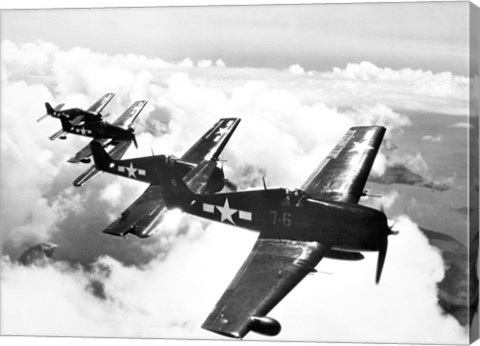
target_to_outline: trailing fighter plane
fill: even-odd
[[[75,108],[62,110],[64,104],[60,104],[53,108],[49,103],[45,103],[46,110],[46,114],[39,118],[36,122],[39,122],[49,116],[56,118],[60,118],[61,116],[68,120],[72,122],[73,125],[77,125],[84,121],[86,123],[94,121],[100,121],[105,116],[102,116],[101,112],[107,105],[116,94],[108,93],[103,96],[90,107],[86,111],[79,108]],[[54,140],[57,138],[66,139],[65,132],[63,129],[61,129],[48,138]]]
[[[114,174],[148,183],[150,184],[141,196],[121,214],[120,218],[107,227],[103,232],[112,235],[125,237],[128,233],[144,238],[151,236],[157,229],[161,221],[161,216],[166,207],[164,199],[164,187],[169,183],[164,179],[169,177],[169,171],[174,171],[176,175],[183,177],[192,191],[208,194],[218,192],[226,186],[232,190],[236,189],[225,177],[222,167],[217,166],[218,159],[240,120],[236,118],[223,118],[216,123],[179,159],[173,156],[157,155],[139,158],[120,160],[116,160],[105,151],[100,143],[92,141],[90,145],[95,163],[97,169]]]
[[[238,226],[259,232],[259,236],[250,254],[201,328],[229,337],[242,338],[250,331],[272,336],[277,335],[281,328],[280,323],[267,315],[306,275],[316,271],[315,267],[323,257],[345,260],[358,260],[363,258],[361,251],[379,251],[375,282],[379,282],[386,257],[389,235],[394,233],[388,225],[384,212],[357,204],[361,196],[366,195],[363,190],[386,129],[376,126],[350,128],[327,157],[299,189],[292,191],[281,188],[207,195],[192,191],[186,179],[179,176],[172,170],[168,170],[170,186],[164,186],[164,198],[169,208],[178,207],[185,212],[215,221]]]
[[[133,127],[126,127],[108,123],[102,120],[91,122],[85,122],[82,124],[75,125],[64,116],[60,115],[60,119],[63,131],[65,132],[93,138],[99,140],[111,139],[117,141],[133,141],[136,147],[138,147]]]
[[[143,100],[142,100],[135,102],[118,118],[113,122],[113,125],[125,128],[132,128],[138,116],[148,102]],[[110,156],[114,159],[120,159],[125,153],[132,143],[132,140],[117,140],[108,138],[106,139],[93,139],[92,142],[96,142],[105,147],[111,146],[108,151]],[[78,187],[83,185],[103,172],[96,169],[95,165],[92,166],[73,181],[73,185]],[[91,163],[90,157],[92,153],[90,148],[90,144],[88,144],[67,161],[73,163]]]

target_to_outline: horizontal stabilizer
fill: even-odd
[[[165,203],[163,199],[162,187],[153,185],[150,185],[140,197],[122,213],[120,217],[107,227],[103,232],[111,235],[124,237],[127,234],[133,234],[141,238],[149,237],[157,231],[162,219],[163,212],[165,211]]]
[[[45,114],[39,118],[38,117],[37,122],[39,122],[43,120],[49,116],[51,116],[47,113]]]
[[[74,186],[78,187],[83,185],[92,180],[96,177],[100,175],[103,171],[97,169],[95,165],[93,165],[78,177],[73,183]],[[110,148],[108,153],[112,159],[118,160],[123,156],[128,149],[131,144],[131,141],[121,141]],[[91,153],[90,145],[84,148],[84,149],[88,148],[89,156]]]
[[[92,154],[90,144],[88,144],[80,150],[73,156],[66,161],[72,163],[77,163],[81,162],[90,161],[89,158]],[[104,148],[113,143],[108,139],[94,139],[93,141],[99,142]]]
[[[77,187],[79,187],[94,179],[96,177],[103,173],[102,171],[96,169],[95,165],[92,165],[91,167],[74,180],[73,185]]]
[[[58,131],[48,138],[51,140],[54,140],[58,138],[64,134],[67,133],[62,129]]]

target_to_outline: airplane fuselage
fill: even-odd
[[[184,212],[215,221],[237,226],[262,233],[263,238],[275,238],[308,241],[317,241],[335,249],[351,251],[377,251],[384,236],[390,232],[385,214],[381,211],[364,206],[355,204],[312,199],[302,195],[301,191],[292,191],[283,188],[276,189],[217,194],[213,195],[196,195],[193,201],[184,200],[179,206]]]
[[[184,177],[197,165],[192,163],[180,160],[173,156],[159,155],[146,157],[147,160],[142,159],[137,159],[117,161],[101,167],[103,171],[119,175],[136,180],[160,186],[165,186],[170,184],[172,174],[173,175]],[[209,194],[221,191],[225,184],[225,177],[223,172],[220,168],[216,167],[209,180],[206,188],[205,193]]]
[[[134,140],[135,135],[132,129],[125,129],[121,127],[107,123],[103,121],[95,121],[93,122],[86,122],[82,125],[65,125],[64,130],[70,133],[74,133],[80,135],[97,139],[105,139],[110,138],[116,140]]]
[[[58,112],[58,115],[53,116],[58,118],[61,116],[65,117],[67,120],[71,121],[75,119],[80,116],[82,117],[82,121],[86,123],[98,121],[102,119],[102,115],[100,114],[93,113],[83,110],[79,108],[71,108],[73,109],[69,109],[63,110]]]

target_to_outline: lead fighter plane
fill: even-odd
[[[315,271],[315,267],[323,257],[345,260],[361,260],[363,256],[360,251],[379,251],[375,282],[379,283],[386,255],[389,235],[394,233],[388,225],[386,215],[381,211],[357,204],[361,196],[365,195],[363,189],[384,135],[386,128],[375,126],[351,128],[299,190],[292,191],[282,188],[203,195],[196,187],[205,185],[205,176],[215,167],[213,161],[205,160],[184,177],[175,169],[162,169],[161,179],[158,183],[163,189],[163,199],[169,208],[177,207],[185,212],[215,221],[238,226],[259,232],[259,236],[250,254],[201,328],[229,337],[242,338],[251,331],[270,336],[276,336],[281,330],[280,323],[267,315],[306,275]],[[93,150],[97,167],[108,165],[113,169],[117,165]],[[192,184],[192,175],[198,180]],[[173,168],[179,160],[171,164]]]
[[[259,232],[259,236],[250,254],[201,328],[229,337],[242,338],[250,331],[272,336],[277,335],[281,328],[280,323],[267,315],[306,275],[315,271],[315,267],[323,257],[347,260],[358,260],[364,258],[360,251],[379,251],[376,275],[376,283],[380,280],[388,245],[388,235],[394,233],[388,225],[386,215],[381,211],[357,204],[361,196],[367,179],[385,132],[383,126],[352,127],[298,191],[292,191],[282,188],[206,195],[195,193],[185,184],[185,180],[173,175],[165,197],[168,207],[179,207],[185,212],[215,221],[227,223]]]

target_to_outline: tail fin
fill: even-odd
[[[110,164],[114,162],[113,161],[112,159],[100,143],[94,140],[90,142],[90,146],[93,156],[96,168],[100,170],[107,170],[110,168]]]
[[[37,119],[37,122],[39,122],[48,117],[49,116],[54,116],[52,115],[56,112],[55,111],[49,103],[45,103],[46,110],[46,114],[42,115],[41,117]]]
[[[51,116],[55,114],[55,109],[47,102],[46,101],[45,105],[47,113],[47,114]]]

